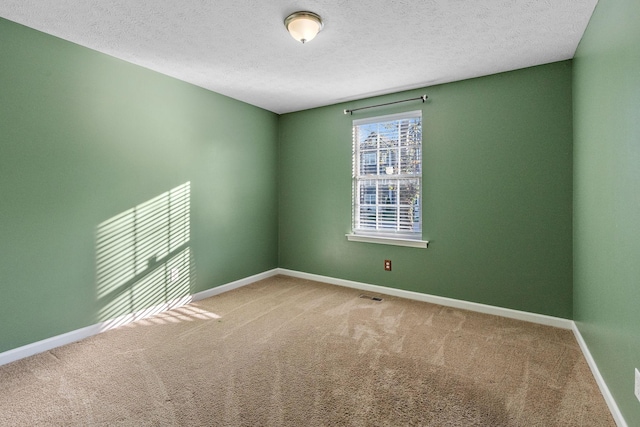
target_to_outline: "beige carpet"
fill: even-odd
[[[570,331],[386,296],[380,302],[360,297],[361,291],[279,276],[51,351],[0,367],[0,426],[62,425],[67,426],[573,426],[611,426],[615,425],[590,371]]]

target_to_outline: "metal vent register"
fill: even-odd
[[[367,299],[380,302],[384,300],[380,297],[367,295],[366,294],[362,294],[358,297],[360,298]]]

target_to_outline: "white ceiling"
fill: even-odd
[[[53,35],[277,113],[291,112],[366,97],[508,71],[572,58],[597,2],[592,0],[266,0],[0,0],[0,16]],[[303,45],[291,39],[282,22],[288,14],[299,10],[309,10],[321,15],[325,24],[323,31],[312,41]]]

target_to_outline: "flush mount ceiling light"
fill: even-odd
[[[285,26],[293,38],[299,41],[303,44],[313,39],[323,28],[323,23],[321,17],[313,12],[300,11],[291,14],[284,21]]]

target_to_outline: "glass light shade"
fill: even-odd
[[[285,26],[293,38],[303,43],[305,43],[311,40],[319,33],[323,26],[321,18],[317,15],[311,12],[297,12],[288,16],[285,20]]]

